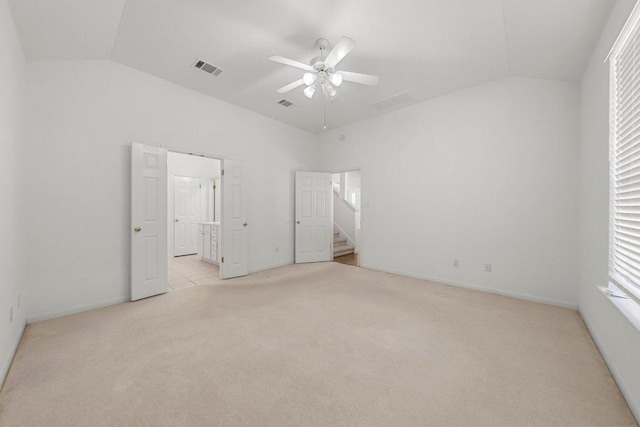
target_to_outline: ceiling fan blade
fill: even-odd
[[[299,80],[293,82],[277,90],[276,92],[282,94],[286,93],[304,84],[304,80],[303,79],[299,79]]]
[[[334,68],[356,45],[355,41],[350,38],[343,36],[337,43],[325,59],[324,62],[327,68]]]
[[[305,71],[314,72],[314,69],[310,66],[303,63],[286,58],[279,56],[272,56],[268,58],[268,59],[275,62],[305,70]]]
[[[380,78],[376,76],[358,73],[345,71],[339,71],[338,74],[342,75],[343,80],[366,85],[374,86],[378,85]]]

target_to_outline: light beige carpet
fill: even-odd
[[[580,318],[574,311],[331,263],[284,267],[239,279],[184,289],[134,303],[128,303],[29,325],[0,396],[0,424],[4,426],[333,426],[463,426],[571,425],[582,426],[635,425],[635,421]]]

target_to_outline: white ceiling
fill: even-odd
[[[314,40],[323,37],[334,43],[343,35],[355,40],[358,46],[339,64],[338,69],[378,75],[382,79],[378,87],[369,87],[346,82],[339,89],[339,97],[327,102],[327,122],[331,129],[398,108],[509,75],[575,81],[579,81],[589,56],[615,0],[271,0],[9,0],[28,59],[109,59],[315,133],[322,132],[322,98],[306,99],[299,88],[283,96],[276,93],[276,89],[302,77],[303,71],[268,61],[270,55],[280,55],[306,63],[318,53],[313,50]],[[381,111],[372,108],[370,104],[406,91],[414,101]],[[212,77],[191,67],[196,58],[201,58],[225,70],[219,77]],[[284,98],[293,102],[296,107],[284,108],[276,103]]]
[[[27,58],[31,60],[44,60],[105,59],[110,57],[122,15],[126,0],[13,0],[9,2]]]

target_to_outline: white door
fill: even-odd
[[[330,261],[333,257],[332,249],[333,217],[331,178],[331,174],[315,172],[295,172],[295,216],[296,220],[295,231],[295,263],[326,261]]]
[[[174,256],[180,256],[193,254],[197,253],[198,231],[198,226],[200,211],[200,178],[174,176]]]
[[[221,214],[222,239],[220,243],[221,248],[220,269],[222,279],[248,275],[248,234],[246,217],[247,213],[246,198],[246,186],[243,182],[244,178],[244,169],[242,164],[234,161],[223,160],[221,204]]]
[[[167,286],[167,150],[137,143],[132,143],[132,182],[131,243],[131,300],[133,301],[166,292]]]

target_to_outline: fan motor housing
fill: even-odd
[[[310,61],[310,65],[313,67],[316,72],[321,72],[323,71],[328,72],[329,70],[324,63],[324,58],[320,56],[314,58]]]

